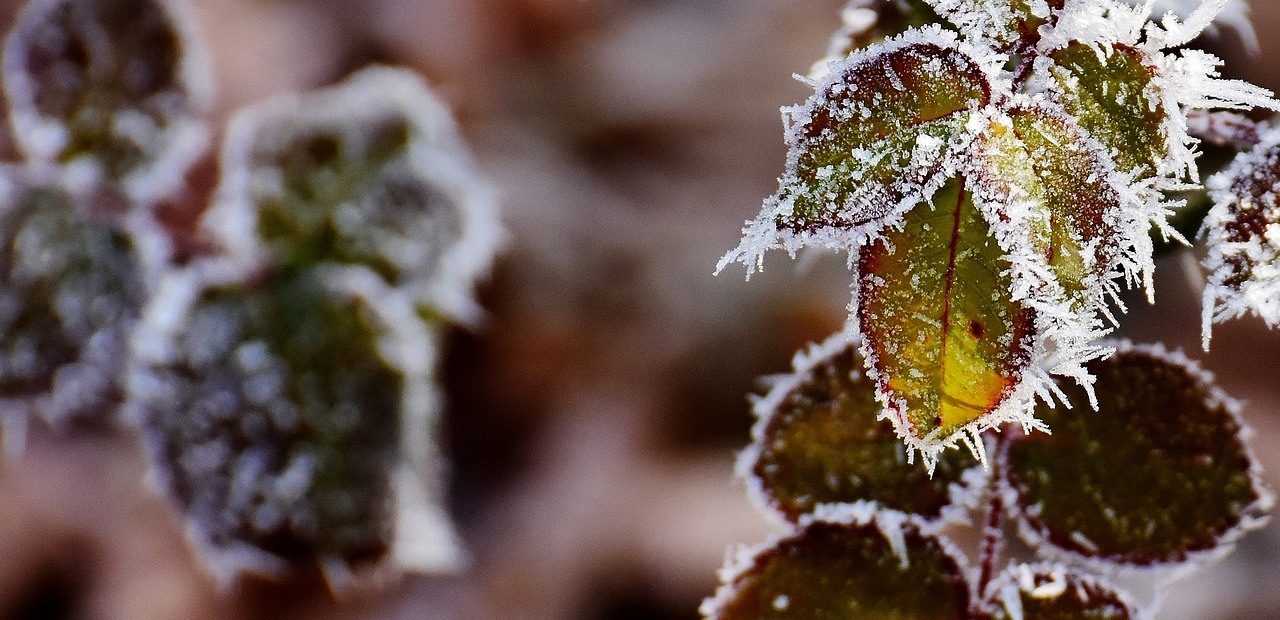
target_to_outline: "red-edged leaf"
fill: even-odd
[[[1006,482],[1016,492],[1022,529],[1033,540],[1083,557],[1137,565],[1176,563],[1231,543],[1244,529],[1256,526],[1272,504],[1269,495],[1259,488],[1256,468],[1241,439],[1241,424],[1233,404],[1212,385],[1211,379],[1184,358],[1122,343],[1113,358],[1092,361],[1086,367],[1096,379],[1097,411],[1091,408],[1083,388],[1064,382],[1060,385],[1072,407],[1038,407],[1037,415],[1053,430],[1052,434],[1036,434],[1018,438],[1007,447]]]
[[[908,214],[902,230],[892,230],[859,252],[860,276],[856,315],[874,373],[899,431],[911,445],[929,454],[954,441],[963,430],[973,432],[1012,419],[1022,419],[1030,404],[1015,396],[1030,364],[1036,330],[1032,311],[1011,297],[1009,265],[978,208],[964,179],[953,180],[933,197],[931,205],[923,205]]]

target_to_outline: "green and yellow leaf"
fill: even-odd
[[[980,210],[974,204],[972,190],[964,178],[953,179],[926,204],[908,213],[905,224],[860,250],[858,265],[860,275],[856,311],[857,321],[881,395],[901,436],[927,456],[959,440],[962,432],[974,433],[1012,419],[1021,419],[1030,405],[1021,394],[1025,374],[1032,361],[1036,328],[1032,310],[1012,298],[1009,265]]]

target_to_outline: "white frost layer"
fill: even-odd
[[[903,168],[895,185],[888,187],[868,185],[852,205],[835,205],[840,214],[857,211],[870,217],[866,223],[853,226],[821,226],[798,232],[778,229],[777,220],[791,215],[794,210],[793,198],[786,198],[783,193],[803,184],[798,175],[798,162],[807,139],[802,134],[803,128],[812,113],[827,108],[829,92],[841,92],[851,86],[843,81],[844,75],[875,62],[887,55],[912,46],[927,44],[946,50],[978,70],[988,82],[998,79],[1003,56],[985,48],[964,42],[953,33],[933,26],[908,32],[831,64],[829,76],[821,82],[812,82],[816,92],[803,104],[783,110],[789,148],[786,171],[781,179],[779,192],[765,201],[762,212],[744,226],[741,244],[722,258],[716,268],[717,273],[733,262],[739,262],[746,266],[749,274],[763,268],[763,256],[769,249],[783,249],[793,257],[799,248],[814,245],[848,252],[875,238],[885,227],[900,223],[904,214],[940,188],[953,173],[957,162],[956,154],[965,151],[968,136],[962,131],[949,145],[926,135],[916,142],[909,165]],[[857,149],[850,153],[851,159],[864,158],[870,161],[883,155],[871,149]],[[857,122],[856,115],[870,115],[872,110],[853,110],[847,122]],[[896,193],[904,196],[895,202],[890,197]]]
[[[241,343],[243,326],[198,306],[205,292],[225,286],[246,287],[243,265],[228,258],[200,260],[165,277],[143,314],[133,340],[133,365],[129,374],[127,410],[135,423],[142,426],[153,468],[148,477],[164,494],[174,490],[179,466],[186,475],[219,471],[232,459],[225,495],[216,505],[189,505],[185,515],[187,534],[211,574],[225,587],[244,573],[284,574],[289,568],[285,559],[237,539],[211,538],[211,527],[224,519],[246,519],[254,527],[269,531],[294,514],[306,514],[312,467],[306,451],[285,451],[292,459],[282,471],[271,473],[264,445],[250,445],[234,455],[229,445],[216,439],[205,445],[183,446],[180,463],[168,462],[162,433],[148,428],[151,416],[162,415],[182,400],[165,373],[179,367],[205,371],[201,381],[227,381],[227,351],[233,351],[234,369],[246,380],[227,389],[240,391],[245,402],[266,413],[273,428],[296,426],[299,416],[284,392],[288,367],[259,340]],[[464,557],[444,508],[443,459],[438,450],[437,423],[442,398],[434,384],[437,342],[430,328],[416,316],[413,300],[365,267],[328,267],[318,270],[317,277],[333,294],[358,302],[376,322],[378,354],[401,376],[399,446],[388,471],[392,507],[391,564],[373,570],[453,571],[461,567]],[[215,396],[195,405],[200,411],[173,412],[193,416],[187,424],[221,424],[226,416],[235,414],[233,395]],[[336,592],[351,582],[352,570],[336,558],[318,558]],[[254,439],[247,418],[235,421]]]
[[[258,201],[276,199],[281,195],[280,174],[271,158],[298,138],[317,135],[339,137],[345,144],[366,145],[366,131],[379,121],[404,121],[410,125],[409,150],[396,158],[424,193],[435,192],[427,211],[398,214],[390,212],[405,207],[394,203],[368,204],[369,196],[354,196],[333,215],[334,227],[351,236],[380,234],[363,225],[375,218],[380,225],[391,219],[403,229],[366,240],[402,272],[403,284],[421,301],[454,318],[474,325],[483,315],[472,296],[475,281],[486,273],[504,236],[498,221],[495,190],[480,176],[445,104],[411,71],[377,66],[362,71],[337,86],[308,94],[280,96],[242,111],[231,120],[221,156],[223,178],[215,202],[201,220],[202,230],[211,235],[233,258],[251,264],[271,263],[269,252],[258,234]]]
[[[1208,351],[1212,324],[1251,314],[1261,317],[1270,328],[1280,327],[1280,129],[1271,129],[1255,148],[1239,155],[1227,169],[1209,179],[1207,184],[1215,203],[1203,225],[1201,233],[1207,240],[1207,252],[1203,264],[1209,275],[1203,294],[1203,346]],[[1228,226],[1245,219],[1260,222],[1262,226],[1236,227],[1236,232],[1228,231]],[[1261,190],[1256,196],[1250,192]],[[1242,275],[1247,277],[1235,283]]]
[[[1055,562],[1083,568],[1102,575],[1138,574],[1164,585],[1180,579],[1197,568],[1216,562],[1232,551],[1237,541],[1245,534],[1265,526],[1277,499],[1264,483],[1260,463],[1247,442],[1254,433],[1241,416],[1242,404],[1228,395],[1215,384],[1213,375],[1179,351],[1169,351],[1162,345],[1135,344],[1124,340],[1102,342],[1120,354],[1139,354],[1149,356],[1182,369],[1195,381],[1205,397],[1206,404],[1212,408],[1222,408],[1240,429],[1239,436],[1250,464],[1249,477],[1258,497],[1252,504],[1240,508],[1241,522],[1218,537],[1214,547],[1189,553],[1185,560],[1144,565],[1125,564],[1111,559],[1085,556],[1074,550],[1056,545],[1045,530],[1032,521],[1039,507],[1031,506],[1020,510],[1015,507],[1023,506],[1016,491],[1003,476],[998,482],[998,491],[1006,504],[1015,515],[1018,534],[1042,558]]]
[[[173,69],[177,90],[152,96],[151,100],[136,102],[162,114],[158,119],[135,107],[118,110],[110,121],[110,131],[114,139],[128,139],[144,152],[144,162],[119,181],[124,192],[140,207],[149,206],[180,188],[183,174],[208,147],[208,129],[201,117],[209,108],[213,97],[212,66],[189,8],[176,0],[153,0],[155,8],[178,39],[178,59]],[[33,48],[69,35],[48,30],[59,12],[77,4],[68,0],[34,0],[25,6],[4,45],[3,73],[5,93],[10,105],[10,120],[16,142],[30,160],[51,164],[59,160],[72,136],[64,120],[40,114],[37,104],[44,90],[66,86],[39,83],[25,69]],[[95,23],[82,23],[72,36],[97,37],[88,47],[90,81],[102,78],[93,71],[99,64],[128,63],[127,59],[104,60],[91,58],[93,53],[115,52],[116,43],[105,39],[106,29]],[[92,154],[78,158],[61,167],[71,186],[108,182],[102,166]]]

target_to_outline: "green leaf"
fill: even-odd
[[[1093,45],[1076,42],[1054,52],[1050,55],[1056,64],[1050,69],[1062,96],[1062,102],[1083,128],[1107,148],[1120,171],[1134,175],[1140,179],[1160,174],[1159,165],[1168,155],[1167,137],[1163,125],[1169,115],[1155,94],[1153,83],[1156,73],[1147,54],[1137,48],[1121,44]]]
[[[859,330],[871,355],[870,362],[899,432],[912,445],[928,454],[956,441],[963,431],[975,432],[1016,417],[1027,405],[1013,396],[1030,364],[1036,332],[1032,312],[1011,297],[1009,266],[963,178],[952,180],[926,204],[908,213],[902,230],[892,230],[859,252],[859,284],[856,313]]]
[[[302,269],[325,263],[360,265],[373,269],[391,285],[405,287],[430,307],[425,313],[476,315],[469,293],[476,277],[488,266],[500,235],[489,187],[479,178],[446,108],[414,73],[401,69],[376,68],[362,71],[336,87],[303,95],[272,100],[244,111],[233,120],[222,156],[223,179],[217,204],[208,211],[201,224],[236,259],[287,269]]]
[[[873,526],[856,527],[836,524],[815,523],[757,553],[731,576],[716,598],[703,603],[703,617],[715,620],[741,620],[799,618],[818,620],[845,620],[849,618],[960,620],[967,615],[969,589],[959,562],[938,539],[921,535],[909,525],[905,533],[906,558],[899,558],[883,534]]]
[[[1032,252],[1046,261],[1072,310],[1085,312],[1101,300],[1101,283],[1111,275],[1121,253],[1121,237],[1115,225],[1121,218],[1122,201],[1108,178],[1114,170],[1088,146],[1088,140],[1063,113],[1038,106],[1012,109],[1006,122],[993,122],[978,140],[980,201],[996,206],[1003,215],[1026,222]]]
[[[10,401],[8,407],[39,415],[56,427],[72,423],[103,423],[111,419],[124,394],[119,380],[127,363],[129,335],[146,293],[132,238],[106,218],[90,214],[88,205],[49,185],[29,184],[20,171],[4,170],[5,182],[10,184],[4,205],[0,205],[0,237],[5,249],[0,255],[0,398]]]
[[[863,364],[854,344],[841,332],[810,352],[807,357],[797,356],[795,374],[781,383],[755,407],[760,419],[757,428],[758,441],[744,455],[747,472],[763,492],[767,503],[793,522],[819,505],[847,505],[874,501],[880,507],[928,518],[937,518],[952,501],[950,489],[978,464],[968,452],[950,451],[941,457],[931,477],[922,466],[908,463],[906,449],[889,421],[878,419],[882,409],[875,397],[876,385],[861,370]]]
[[[1255,526],[1270,506],[1270,497],[1258,487],[1257,472],[1241,438],[1241,424],[1233,404],[1212,385],[1210,378],[1185,359],[1158,350],[1122,344],[1112,358],[1087,363],[1086,368],[1096,379],[1097,411],[1092,409],[1083,387],[1063,381],[1059,385],[1072,407],[1038,407],[1037,414],[1054,432],[1020,437],[1007,446],[1006,482],[1016,492],[1023,532],[1032,539],[1083,557],[1138,565],[1176,563],[1232,542],[1244,529]]]
[[[995,620],[1077,620],[1083,618],[1093,620],[1131,620],[1141,616],[1129,598],[1099,579],[1051,565],[1017,565],[1009,568],[992,586],[992,592],[996,594],[998,604],[990,616]]]
[[[134,198],[156,199],[165,195],[180,179],[188,164],[204,150],[204,125],[196,118],[208,99],[208,79],[190,53],[193,42],[173,3],[154,0],[35,0],[27,6],[6,43],[4,63],[5,89],[11,105],[15,138],[26,153],[36,160],[83,164],[90,161],[99,179],[123,182]]]
[[[836,75],[802,106],[791,110],[790,162],[780,188],[765,213],[777,229],[797,232],[861,230],[870,231],[919,202],[928,192],[945,178],[970,110],[987,103],[990,85],[978,65],[955,46],[954,38],[930,29],[851,57],[836,70]]]
[[[1209,272],[1208,282],[1204,290],[1204,346],[1208,348],[1211,324],[1251,313],[1260,317],[1271,327],[1280,326],[1280,193],[1280,133],[1272,129],[1256,148],[1239,156],[1227,170],[1209,180],[1214,204],[1204,223],[1208,249],[1203,265]]]
[[[439,506],[415,506],[433,484],[434,472],[418,469],[414,454],[433,455],[429,422],[436,404],[428,376],[434,343],[405,301],[369,285],[378,278],[362,268],[288,273],[248,284],[227,270],[225,262],[200,262],[167,280],[140,331],[139,369],[131,380],[131,391],[157,475],[183,513],[209,569],[226,581],[245,571],[284,574],[291,569],[323,568],[333,581],[333,565],[358,569],[379,564],[416,542],[452,549],[446,532],[406,521],[406,505],[425,514],[440,514]],[[390,321],[397,314],[408,321]]]

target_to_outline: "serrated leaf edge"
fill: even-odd
[[[794,391],[801,386],[815,369],[851,347],[859,347],[858,340],[846,330],[835,333],[820,343],[813,343],[793,355],[791,373],[766,377],[770,389],[765,396],[751,396],[752,412],[755,420],[751,430],[752,442],[736,457],[734,475],[743,481],[752,504],[776,526],[791,527],[791,521],[773,499],[760,477],[754,473],[754,466],[762,456],[768,428],[778,414],[781,403]],[[976,505],[977,499],[989,485],[990,475],[988,468],[974,466],[963,472],[960,483],[951,483],[948,488],[949,501],[938,516],[930,518],[885,507],[876,500],[818,503],[810,513],[800,517],[801,522],[820,522],[866,524],[874,515],[882,513],[912,517],[923,533],[937,533],[950,524],[970,524],[969,510]],[[888,419],[888,414],[882,410],[878,420]]]
[[[250,173],[253,147],[261,127],[297,120],[308,126],[328,126],[338,133],[349,132],[342,122],[349,116],[346,110],[380,107],[403,115],[414,127],[416,134],[406,156],[415,173],[456,200],[461,232],[440,258],[438,274],[430,278],[409,278],[405,285],[413,295],[466,325],[477,325],[485,315],[471,294],[476,281],[489,272],[494,255],[505,242],[505,234],[498,219],[496,190],[480,176],[447,106],[416,74],[406,69],[376,66],[362,70],[341,83],[322,90],[281,95],[240,110],[230,119],[220,156],[222,176],[214,202],[201,218],[200,231],[217,242],[229,257],[248,265],[265,265],[273,262],[269,251],[257,233],[257,210],[252,200],[253,180]]]
[[[1265,165],[1271,153],[1280,147],[1280,129],[1272,128],[1265,133],[1257,146],[1237,157],[1226,169],[1210,178],[1207,183],[1214,204],[1204,222],[1200,235],[1205,239],[1207,252],[1201,264],[1208,273],[1208,280],[1202,293],[1202,347],[1208,352],[1213,325],[1252,313],[1260,318],[1271,328],[1280,327],[1280,253],[1268,264],[1254,266],[1272,276],[1271,280],[1252,277],[1237,288],[1225,286],[1225,281],[1233,275],[1229,260],[1234,257],[1260,253],[1265,248],[1228,240],[1225,226],[1235,220],[1232,212],[1242,201],[1232,190],[1235,181],[1255,168]],[[1267,211],[1276,209],[1274,205],[1256,204],[1257,208]],[[1267,256],[1259,256],[1264,262]]]
[[[177,71],[181,85],[188,95],[191,107],[190,114],[174,119],[174,126],[162,133],[167,135],[164,146],[154,155],[150,166],[142,166],[122,179],[122,187],[138,208],[149,207],[182,187],[184,173],[207,149],[210,137],[208,128],[202,117],[211,107],[214,96],[212,59],[204,44],[191,8],[176,0],[151,0],[167,17],[181,44]],[[25,52],[22,43],[31,37],[30,29],[38,26],[50,13],[67,4],[67,0],[32,0],[21,11],[14,26],[4,40],[0,72],[9,106],[9,117],[15,143],[29,159],[49,165],[61,173],[64,185],[74,192],[82,193],[92,186],[103,182],[96,170],[74,161],[66,165],[55,164],[59,152],[47,152],[40,142],[29,137],[48,135],[50,122],[35,111],[33,98],[36,86],[22,68],[25,63]]]
[[[1008,517],[1015,522],[1019,537],[1031,547],[1041,559],[1082,568],[1107,577],[1141,576],[1161,586],[1170,584],[1202,567],[1215,563],[1231,552],[1241,537],[1266,525],[1270,520],[1269,512],[1276,506],[1276,497],[1264,481],[1261,465],[1248,441],[1254,432],[1241,416],[1243,405],[1216,385],[1212,374],[1178,350],[1170,351],[1161,344],[1135,344],[1126,340],[1103,342],[1118,354],[1137,353],[1148,355],[1184,369],[1203,389],[1209,406],[1223,408],[1238,426],[1243,452],[1250,462],[1249,477],[1257,497],[1254,502],[1242,508],[1242,522],[1220,535],[1212,548],[1189,552],[1183,561],[1134,564],[1110,559],[1089,557],[1054,544],[1044,532],[1029,521],[1021,511],[1017,492],[1006,478],[995,480],[996,493],[1000,494]],[[996,458],[1007,458],[1003,450]],[[1001,470],[1008,472],[1009,468],[1005,465]]]

